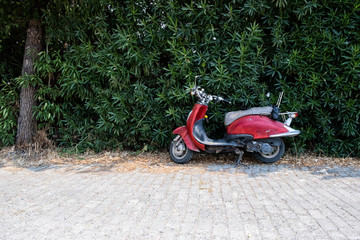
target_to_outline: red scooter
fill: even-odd
[[[197,87],[191,88],[191,95],[196,95],[199,100],[194,106],[187,119],[186,126],[179,127],[172,132],[177,136],[173,140],[170,147],[170,155],[172,160],[177,163],[183,164],[187,162],[192,158],[193,152],[200,152],[200,150],[211,153],[217,153],[222,151],[239,153],[237,163],[240,164],[244,151],[255,153],[256,158],[266,163],[272,163],[277,161],[284,155],[285,147],[282,137],[291,137],[299,135],[300,131],[289,127],[293,118],[297,117],[299,113],[293,112],[279,113],[279,108],[282,97],[281,93],[276,107],[257,107],[242,111],[227,112],[224,121],[226,128],[226,133],[224,138],[215,140],[208,137],[204,129],[203,122],[207,118],[206,113],[208,108],[208,104],[212,101],[218,102],[223,101],[231,104],[231,102],[219,96],[210,95],[204,92],[204,89]],[[277,119],[279,115],[288,116],[284,123],[274,120],[273,118]]]

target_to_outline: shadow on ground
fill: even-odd
[[[214,172],[240,173],[244,173],[248,175],[248,177],[255,177],[266,176],[272,173],[279,172],[284,172],[288,170],[303,172],[309,172],[314,175],[322,176],[322,180],[327,180],[335,178],[360,177],[360,169],[356,167],[342,166],[327,166],[329,165],[319,166],[305,167],[289,165],[276,165],[272,164],[268,165],[262,164],[258,164],[243,166],[241,166],[226,164],[224,165],[210,165],[207,167],[207,171]]]

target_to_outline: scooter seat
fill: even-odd
[[[244,116],[251,115],[259,115],[270,116],[273,108],[269,106],[267,107],[256,107],[245,110],[236,111],[230,112],[228,112],[225,116],[224,122],[225,126],[227,126],[234,122],[236,120]]]

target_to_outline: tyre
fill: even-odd
[[[170,146],[170,156],[173,161],[179,164],[184,164],[188,162],[192,158],[193,152],[193,151],[189,149],[182,138],[176,137],[172,142]],[[177,142],[176,140],[178,138]]]
[[[279,160],[283,155],[285,151],[285,145],[282,139],[280,139],[281,142],[279,146],[271,146],[275,149],[269,154],[265,154],[258,152],[254,153],[256,158],[261,161],[265,163],[273,163]]]

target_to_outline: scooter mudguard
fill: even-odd
[[[200,152],[199,148],[193,143],[188,133],[186,126],[182,126],[180,127],[179,127],[173,131],[173,134],[178,135],[180,135],[189,149],[193,151]]]
[[[251,135],[256,139],[260,139],[269,138],[281,134],[289,132],[289,131],[283,123],[273,120],[266,116],[256,115],[250,115],[239,118],[227,127],[227,135],[238,134],[247,134]]]

